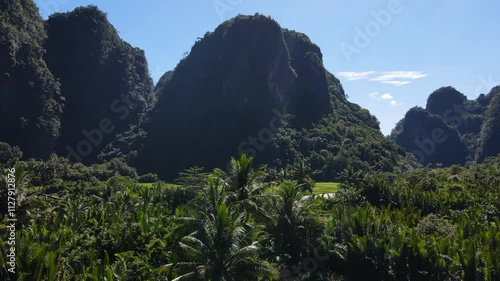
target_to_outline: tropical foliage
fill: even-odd
[[[362,173],[350,167],[339,176],[343,181],[334,197],[327,198],[311,196],[297,182],[285,177],[271,181],[266,169],[253,168],[251,158],[244,155],[231,161],[227,171],[217,170],[208,174],[194,168],[182,175],[183,186],[158,182],[150,186],[141,184],[129,177],[117,176],[92,181],[72,180],[49,182],[40,186],[32,186],[32,179],[40,178],[30,169],[24,169],[28,162],[16,162],[19,193],[17,263],[19,280],[498,280],[500,276],[500,192],[499,186],[500,158],[490,158],[482,165],[454,166],[444,169],[421,168],[404,173]],[[4,243],[7,233],[6,217],[2,215],[1,236]],[[3,261],[0,273],[2,280],[12,280]],[[3,260],[6,253],[5,244],[0,242]],[[80,169],[76,165],[69,164],[66,170]]]

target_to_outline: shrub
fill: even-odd
[[[3,142],[0,142],[0,163],[7,163],[9,160],[14,159],[19,159],[21,158],[23,154],[21,150],[16,146],[12,146],[7,143]]]
[[[138,182],[143,183],[157,182],[159,179],[157,174],[151,173],[147,173],[149,174],[145,174],[138,177]]]

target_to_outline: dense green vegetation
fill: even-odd
[[[496,280],[500,277],[500,193],[499,187],[500,158],[492,158],[479,165],[455,166],[444,169],[419,168],[402,174],[384,173],[364,173],[350,167],[341,174],[342,182],[333,198],[304,197],[303,187],[280,172],[276,178],[271,170],[253,168],[251,158],[243,156],[232,160],[228,171],[216,169],[208,175],[195,168],[181,174],[175,186],[160,182],[147,187],[119,171],[103,179],[101,172],[112,168],[94,168],[90,170],[92,180],[61,180],[69,175],[83,175],[81,164],[54,162],[10,162],[0,168],[17,166],[16,177],[19,189],[17,263],[20,270],[19,280]],[[10,280],[3,261],[0,276],[2,280]],[[0,231],[3,240],[7,232],[4,216]],[[4,243],[0,243],[2,260],[6,255]],[[6,201],[2,194],[2,207]]]
[[[487,156],[495,156],[500,152],[498,144],[500,139],[498,135],[499,118],[498,97],[499,88],[495,87],[486,95],[482,94],[475,100],[468,100],[466,96],[452,87],[442,87],[431,94],[428,98],[426,108],[417,107],[410,109],[392,132],[391,137],[400,145],[415,156],[421,164],[441,164],[447,166],[469,162],[482,162]]]

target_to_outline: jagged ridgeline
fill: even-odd
[[[144,52],[140,49],[131,46],[120,38],[116,30],[108,21],[105,14],[94,6],[80,7],[69,13],[57,13],[50,16],[45,25],[48,35],[46,46],[47,52],[45,57],[48,65],[54,75],[60,79],[62,87],[62,93],[66,100],[65,109],[62,115],[62,125],[61,136],[58,141],[57,148],[58,153],[63,156],[69,155],[75,160],[81,160],[85,163],[92,163],[105,146],[115,140],[116,135],[127,131],[131,124],[138,124],[141,117],[152,106],[153,100],[153,86]]]
[[[426,108],[417,107],[410,109],[402,120],[396,126],[391,135],[396,141],[400,145],[416,156],[421,164],[442,164],[446,166],[476,161],[481,162],[488,156],[496,156],[500,151],[499,147],[500,139],[498,134],[500,124],[498,99],[500,87],[493,88],[488,95],[481,94],[476,100],[468,100],[466,96],[448,85],[435,91],[428,98]]]
[[[34,157],[47,158],[53,149],[56,141],[60,134],[60,118],[63,106],[60,90],[60,83],[56,80],[44,61],[43,56],[45,51],[42,45],[47,38],[43,22],[33,1],[9,0],[0,0],[0,136],[0,141],[19,146],[27,157]]]
[[[156,86],[158,102],[145,127],[148,134],[137,160],[138,168],[145,172],[155,172],[166,178],[173,178],[180,171],[194,165],[208,168],[225,167],[228,157],[243,153],[251,154],[258,163],[282,165],[292,162],[298,158],[306,159],[311,166],[316,178],[331,178],[348,164],[357,168],[389,170],[406,154],[391,140],[385,139],[380,132],[378,120],[366,110],[347,101],[340,82],[323,67],[321,50],[306,35],[281,28],[275,21],[265,16],[250,16],[240,16],[225,22],[196,42],[188,56],[183,59],[174,70],[165,74]]]

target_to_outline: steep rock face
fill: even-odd
[[[452,128],[438,116],[430,114],[429,112],[421,108],[416,107],[409,110],[402,121],[399,125],[398,132],[395,136],[396,143],[403,147],[409,152],[413,154],[421,164],[436,163],[440,163],[447,166],[454,164],[464,164],[466,159],[466,148],[460,137],[458,131],[454,128]]]
[[[105,14],[94,6],[80,7],[69,13],[58,13],[51,16],[46,23],[46,28],[49,38],[46,44],[47,52],[45,56],[47,62],[56,77],[60,78],[62,86],[62,93],[66,100],[66,106],[62,119],[62,133],[57,146],[57,152],[63,156],[69,156],[73,161],[94,162],[99,152],[108,144],[115,139],[115,135],[122,133],[128,129],[130,125],[138,123],[139,119],[152,105],[153,93],[153,85],[143,50],[131,46],[119,38],[117,32],[107,19]]]
[[[285,29],[283,33],[288,50],[290,54],[291,61],[291,65],[297,74],[296,86],[295,90],[298,94],[292,102],[294,107],[290,108],[290,112],[295,112],[304,125],[309,124],[319,119],[327,112],[331,111],[330,99],[328,91],[328,84],[327,79],[322,61],[322,54],[319,47],[313,44],[305,34],[290,31]]]
[[[0,119],[2,123],[0,127],[0,140],[20,147],[26,157],[47,158],[53,150],[56,140],[60,133],[60,117],[63,106],[63,102],[60,95],[60,85],[49,70],[43,59],[44,50],[42,45],[46,38],[43,22],[33,1],[9,0],[0,0]]]
[[[293,122],[299,126],[307,126],[331,112],[331,108],[325,71],[321,62],[321,54],[318,48],[311,43],[307,46],[295,39],[295,33],[284,30],[274,21],[264,16],[240,16],[222,24],[212,33],[208,33],[192,47],[190,54],[180,62],[173,73],[163,77],[157,88],[158,104],[146,128],[148,135],[138,161],[138,166],[145,171],[154,171],[166,177],[173,177],[181,170],[194,165],[210,168],[223,166],[229,157],[242,152],[242,142],[249,142],[249,137],[257,135],[261,130],[278,124],[269,124],[285,111],[294,115]]]

